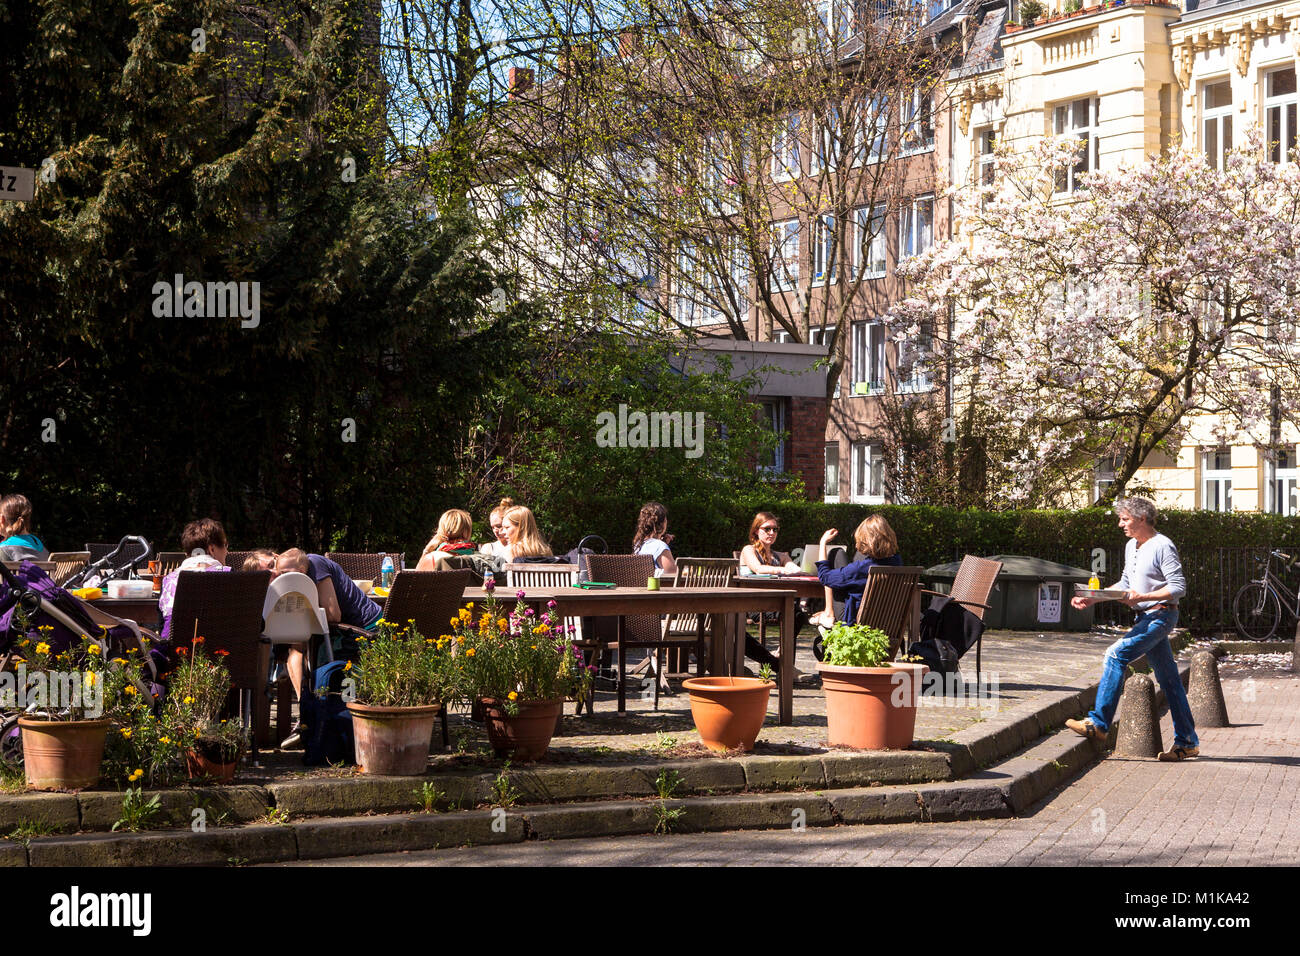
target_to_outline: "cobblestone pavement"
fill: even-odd
[[[878,865],[901,866],[962,865],[1300,865],[1300,677],[1284,669],[1280,655],[1275,662],[1228,658],[1220,667],[1232,728],[1200,730],[1202,758],[1179,764],[1111,757],[1021,818],[961,823],[812,828],[802,831],[764,831],[574,840],[371,856],[322,862],[326,865],[470,866],[479,865]],[[1166,745],[1173,737],[1167,715],[1161,726]]]

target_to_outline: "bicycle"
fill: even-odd
[[[1284,552],[1273,550],[1265,563],[1264,574],[1261,579],[1253,580],[1241,588],[1234,599],[1233,610],[1236,628],[1245,637],[1252,640],[1266,640],[1273,636],[1283,619],[1283,606],[1292,621],[1300,615],[1300,588],[1293,594],[1290,588],[1272,569],[1273,558],[1286,562],[1286,571],[1294,566],[1296,559]]]

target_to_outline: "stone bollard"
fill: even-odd
[[[1118,733],[1114,752],[1115,756],[1156,757],[1163,748],[1161,733],[1155,705],[1155,689],[1151,676],[1144,674],[1135,674],[1126,679],[1120,707],[1122,716],[1118,723]]]
[[[1228,716],[1218,670],[1218,662],[1214,655],[1206,650],[1194,655],[1191,666],[1188,693],[1189,706],[1197,728],[1217,728],[1231,726]]]
[[[1300,622],[1298,620],[1293,645],[1292,671],[1300,674]]]

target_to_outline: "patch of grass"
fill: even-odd
[[[493,782],[494,806],[508,809],[514,805],[522,794],[512,786],[509,777],[510,761],[507,760],[498,775]]]
[[[655,781],[656,792],[660,800],[672,799],[676,790],[682,784],[682,779],[679,773],[674,770],[665,769],[660,771]]]
[[[226,862],[228,866],[235,867],[241,867],[246,866],[249,862],[249,858],[239,857],[229,857]]]
[[[271,808],[257,823],[275,825],[283,825],[288,824],[291,820],[291,814],[287,811],[280,808]]]
[[[661,751],[671,751],[677,746],[678,742],[677,738],[667,734],[662,731],[656,731],[656,736],[655,747]]]
[[[20,793],[26,791],[26,782],[24,770],[21,766],[0,761],[0,792],[11,793]]]
[[[50,835],[58,832],[58,828],[46,821],[39,820],[35,821],[21,821],[5,838],[26,847],[30,844],[32,838]]]
[[[666,834],[671,832],[676,822],[685,812],[685,808],[668,808],[666,801],[672,798],[676,790],[683,781],[678,771],[665,769],[660,771],[655,781],[655,787],[660,801],[654,808],[656,820],[654,834]]]
[[[230,808],[218,809],[217,805],[217,799],[211,795],[196,794],[193,810],[202,810],[205,825],[210,824],[216,827],[220,827],[228,825],[230,821]],[[193,820],[193,812],[190,816]]]
[[[160,796],[156,793],[146,799],[144,795],[144,790],[142,786],[137,788],[127,788],[123,793],[121,815],[111,828],[114,831],[120,830],[134,832],[150,828],[162,811]]]
[[[447,797],[446,792],[439,790],[433,781],[425,781],[420,788],[413,791],[417,798],[417,804],[425,814],[434,812],[438,803]]]

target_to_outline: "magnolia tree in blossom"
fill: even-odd
[[[915,335],[922,322],[953,318],[950,337],[938,343],[927,361],[952,369],[958,425],[985,429],[989,447],[1008,449],[1002,461],[988,462],[992,494],[1014,505],[1050,504],[1067,498],[1100,458],[1115,461],[1115,493],[1119,493],[1155,449],[1177,450],[1195,415],[1216,415],[1215,441],[1267,445],[1277,443],[1279,422],[1294,417],[1299,399],[1296,333],[1300,282],[1300,168],[1266,162],[1257,129],[1217,172],[1193,149],[1081,178],[1083,188],[1065,197],[1057,192],[1063,172],[1076,161],[1077,140],[1046,140],[1030,152],[998,154],[994,185],[961,192],[960,235],[910,262],[911,294],[889,316],[894,338]]]

